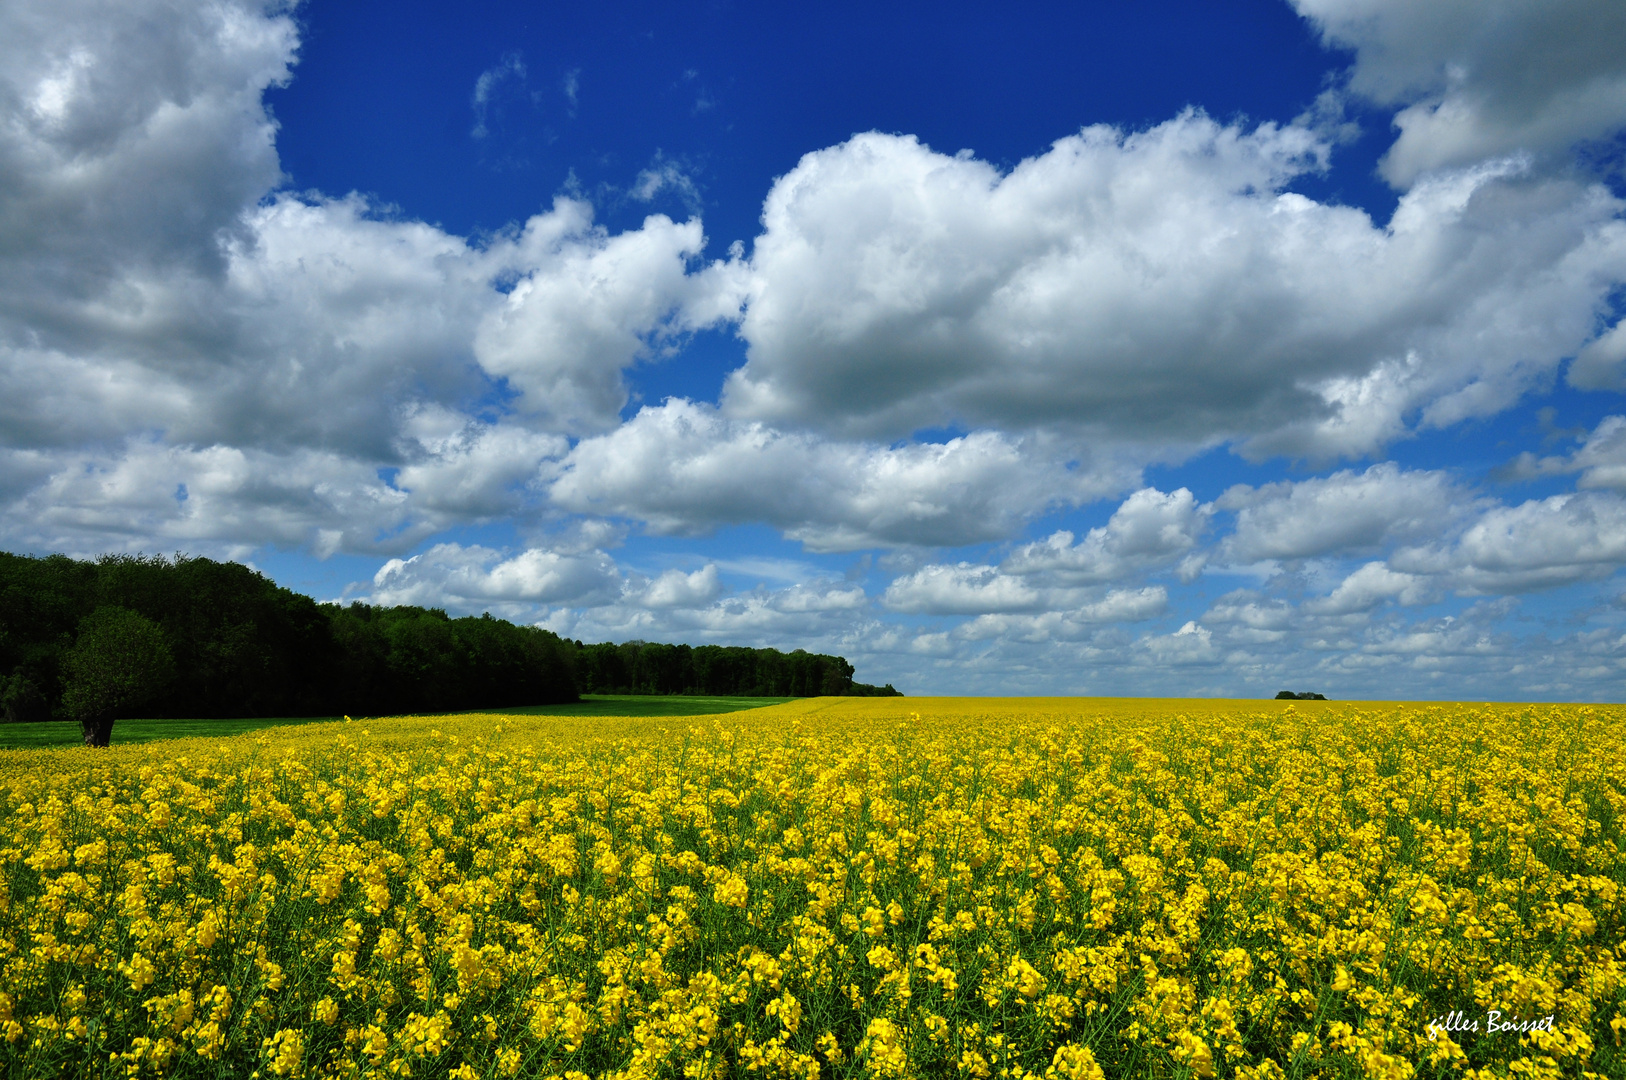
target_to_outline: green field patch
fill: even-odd
[[[795,699],[780,697],[724,697],[673,695],[586,695],[576,703],[474,711],[505,715],[556,716],[681,716],[721,714],[783,703]],[[111,739],[115,745],[152,742],[157,740],[202,737],[228,737],[269,728],[332,722],[343,718],[334,716],[227,719],[129,719],[116,722]],[[76,722],[52,722],[0,724],[0,749],[29,749],[73,746],[82,743],[82,731]]]
[[[586,695],[577,703],[494,710],[483,710],[509,715],[564,716],[682,716],[722,714],[784,703],[797,699],[790,697],[655,695],[605,695]]]

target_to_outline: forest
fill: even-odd
[[[101,728],[126,715],[190,718],[404,714],[543,705],[578,700],[581,693],[801,696],[897,693],[852,682],[853,667],[841,657],[711,645],[588,644],[485,615],[454,618],[437,608],[326,604],[279,586],[248,566],[198,557],[107,555],[92,561],[0,553],[0,701],[6,721],[78,720],[90,742],[106,742]]]
[[[582,693],[627,694],[696,694],[712,696],[902,696],[889,684],[879,687],[853,682],[854,666],[842,657],[808,653],[800,649],[787,654],[774,649],[707,645],[698,647],[637,641],[620,644],[588,644],[564,640],[578,685]]]

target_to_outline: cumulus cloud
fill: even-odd
[[[623,372],[636,361],[651,354],[661,336],[698,328],[684,304],[699,288],[687,273],[689,260],[700,253],[704,241],[699,220],[676,224],[663,215],[650,215],[639,230],[613,235],[591,226],[591,209],[585,203],[559,198],[553,214],[534,217],[515,240],[487,256],[505,261],[520,275],[502,304],[484,318],[474,338],[474,353],[482,368],[522,392],[518,408],[551,429],[580,433],[613,429],[629,397]]]
[[[1044,605],[1046,597],[1018,577],[1000,573],[996,567],[962,562],[956,565],[931,565],[894,580],[885,592],[884,603],[891,609],[902,612],[940,614],[969,614],[1034,610]]]
[[[411,497],[413,510],[445,522],[485,521],[501,516],[520,515],[535,498],[534,489],[546,463],[563,457],[569,448],[567,440],[509,424],[482,424],[448,408],[425,405],[414,410],[401,424],[402,455],[410,462],[395,475],[394,486]]]
[[[1232,640],[1243,640],[1251,644],[1280,642],[1286,640],[1297,622],[1297,611],[1283,600],[1266,598],[1251,590],[1237,590],[1220,597],[1202,617],[1205,622],[1228,630]]]
[[[1604,418],[1574,454],[1570,465],[1580,470],[1578,486],[1584,489],[1607,489],[1626,494],[1626,416],[1615,415]]]
[[[715,562],[690,572],[672,567],[652,578],[623,568],[603,550],[580,547],[566,536],[516,551],[453,543],[438,543],[417,556],[388,560],[359,597],[377,605],[411,604],[442,607],[454,613],[492,611],[509,618],[539,624],[564,635],[592,640],[751,641],[787,648],[839,647],[839,641],[870,621],[870,601],[861,585],[815,578],[775,588],[761,587],[731,594]]]
[[[1018,640],[1031,642],[1077,640],[1090,636],[1103,624],[1140,622],[1164,614],[1168,608],[1167,590],[1160,585],[1135,589],[1112,590],[1098,599],[1085,602],[1066,610],[1044,612],[1040,614],[983,614],[956,627],[950,636],[962,641],[999,640]]]
[[[1117,581],[1183,560],[1181,579],[1190,581],[1201,562],[1190,555],[1207,523],[1211,509],[1200,505],[1187,488],[1167,493],[1149,487],[1130,494],[1102,527],[1091,529],[1081,541],[1068,531],[1059,531],[1042,542],[1020,545],[998,566],[968,563],[926,565],[892,580],[882,599],[887,608],[905,613],[993,615],[1047,611],[1075,624],[1139,620],[1161,610],[1168,596],[1162,586],[1112,592],[1103,598],[1094,586]],[[1017,621],[978,620],[982,627],[1034,625]]]
[[[1577,354],[1566,375],[1566,380],[1578,389],[1589,390],[1626,390],[1626,321],[1619,321],[1609,330],[1588,344]]]
[[[1388,561],[1399,572],[1446,576],[1459,590],[1468,593],[1517,593],[1607,577],[1626,562],[1626,499],[1611,492],[1595,491],[1559,495],[1489,510],[1467,527],[1453,543],[1414,546],[1397,551]]]
[[[1414,575],[1396,572],[1380,561],[1373,561],[1364,565],[1346,577],[1327,597],[1306,603],[1307,610],[1320,614],[1344,614],[1369,610],[1386,601],[1393,600],[1406,605],[1420,603],[1429,597],[1426,581]]]
[[[717,598],[722,593],[722,585],[716,565],[709,564],[700,570],[688,573],[675,569],[668,570],[634,593],[636,602],[649,608],[692,608],[701,606]]]
[[[1171,634],[1149,636],[1138,644],[1161,664],[1178,665],[1204,665],[1218,662],[1222,655],[1220,648],[1214,644],[1212,631],[1192,620],[1182,625],[1180,629]]]
[[[699,215],[703,202],[700,191],[685,164],[667,158],[658,151],[652,163],[638,174],[629,192],[632,198],[642,202],[650,202],[663,191],[668,191],[681,201],[691,215]]]
[[[571,452],[549,492],[556,505],[574,512],[631,517],[667,534],[694,534],[725,524],[764,520],[815,550],[834,551],[893,544],[958,545],[1007,537],[1032,515],[1052,505],[1082,502],[1120,485],[1128,470],[1104,465],[1100,471],[1069,464],[1042,441],[980,431],[939,444],[912,443],[894,447],[832,440],[729,419],[708,405],[675,398],[659,406],[647,406],[611,434],[581,440]]]
[[[1526,480],[1546,476],[1580,473],[1576,486],[1585,489],[1606,489],[1626,493],[1626,416],[1606,416],[1585,439],[1582,445],[1569,455],[1538,456],[1528,451],[1523,452],[1499,474],[1505,479]]]
[[[206,549],[242,559],[263,543],[309,547],[322,557],[341,549],[366,552],[405,548],[424,539],[437,525],[409,514],[406,494],[381,481],[373,469],[329,452],[302,449],[279,453],[226,446],[176,447],[136,438],[107,454],[92,450],[51,454],[12,451],[5,456],[7,474],[24,476],[5,508],[7,541],[37,550],[59,550],[87,556],[110,550]]]
[[[595,224],[588,204],[570,198],[479,245],[362,200],[280,192],[274,127],[260,94],[289,77],[297,31],[283,4],[135,4],[8,7],[0,13],[0,445],[14,465],[1,489],[7,543],[70,549],[215,537],[223,544],[251,543],[252,521],[269,521],[266,500],[283,507],[258,542],[307,544],[315,552],[379,550],[383,532],[402,548],[453,521],[478,521],[542,502],[534,482],[572,435],[612,428],[627,399],[626,368],[661,351],[667,338],[715,317],[728,275],[689,273],[703,242],[699,226],[652,215],[640,228],[613,234]],[[274,477],[212,482],[235,473],[228,460],[276,470]],[[519,67],[508,62],[482,84],[489,95]],[[470,413],[496,398],[505,415],[476,422]],[[334,492],[379,492],[373,503]],[[177,504],[177,485],[195,494]]]
[[[262,90],[287,81],[296,42],[296,24],[280,3],[230,2],[191,5],[145,0],[110,5],[79,0],[64,4],[22,1],[0,9],[0,312],[63,342],[77,339],[87,300],[98,322],[116,323],[141,308],[148,277],[170,275],[212,277],[222,269],[218,237],[240,230],[240,212],[280,179],[274,124],[261,105]]]
[[[569,554],[534,548],[510,556],[489,547],[441,543],[420,555],[387,561],[373,577],[370,601],[382,605],[416,604],[478,610],[501,604],[587,604],[607,601],[621,594],[621,577],[612,559],[600,552]]]
[[[1216,503],[1220,508],[1237,510],[1235,529],[1220,545],[1221,556],[1232,562],[1244,564],[1267,560],[1305,559],[1330,554],[1347,555],[1374,551],[1386,543],[1435,536],[1475,504],[1444,471],[1404,470],[1390,461],[1360,471],[1342,470],[1324,478],[1231,489]]]
[[[104,550],[199,549],[241,558],[263,544],[306,548],[322,559],[341,551],[384,554],[404,551],[452,525],[525,515],[538,469],[565,448],[564,440],[509,426],[478,424],[443,410],[403,420],[402,466],[387,480],[375,464],[333,451],[295,447],[278,449],[224,445],[170,445],[152,437],[133,437],[108,448],[0,451],[7,482],[0,484],[8,542],[35,549],[93,554]]]
[[[1073,532],[1058,531],[1042,542],[1022,545],[1000,567],[1009,574],[1041,576],[1047,580],[1076,585],[1116,581],[1132,572],[1166,564],[1187,555],[1196,546],[1213,509],[1199,504],[1188,488],[1166,493],[1147,487],[1131,494],[1113,514],[1105,526],[1092,529],[1075,545]],[[1200,563],[1185,563],[1187,581]]]
[[[1563,152],[1579,141],[1606,137],[1626,126],[1626,22],[1614,0],[1337,0],[1291,0],[1317,26],[1328,44],[1355,50],[1356,60],[1349,79],[1350,89],[1380,104],[1403,106],[1393,121],[1401,133],[1381,163],[1384,176],[1404,188],[1426,171],[1459,166],[1514,152]]]
[[[744,301],[739,332],[748,345],[748,363],[728,377],[722,406],[729,417],[858,436],[900,438],[929,425],[1074,431],[1096,439],[1188,446],[1238,439],[1250,453],[1333,455],[1366,453],[1405,432],[1410,411],[1437,425],[1496,411],[1592,338],[1612,283],[1626,279],[1626,233],[1619,201],[1602,189],[1527,175],[1517,161],[1499,161],[1433,177],[1405,194],[1390,224],[1379,228],[1360,210],[1316,202],[1284,189],[1293,178],[1324,167],[1332,148],[1306,129],[1265,124],[1249,130],[1190,112],[1141,133],[1091,127],[1003,174],[985,161],[936,153],[911,137],[869,133],[808,155],[769,192],[752,257],[730,271]]]

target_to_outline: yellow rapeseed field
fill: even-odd
[[[1626,1076],[1622,886],[1626,884],[1626,708],[1248,702],[929,699],[815,699],[720,717],[630,720],[477,716],[345,723],[124,748],[0,753],[0,1072],[7,1076],[416,1077],[1514,1077]]]

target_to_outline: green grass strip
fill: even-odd
[[[487,710],[506,715],[563,716],[685,716],[721,714],[783,703],[795,699],[778,697],[728,697],[640,695],[588,695],[576,703]],[[193,737],[226,737],[278,726],[331,722],[339,716],[226,719],[130,719],[117,721],[112,734],[114,745]],[[0,749],[28,749],[71,746],[82,742],[80,727],[73,722],[0,724]],[[463,710],[453,715],[462,715],[483,710]]]

